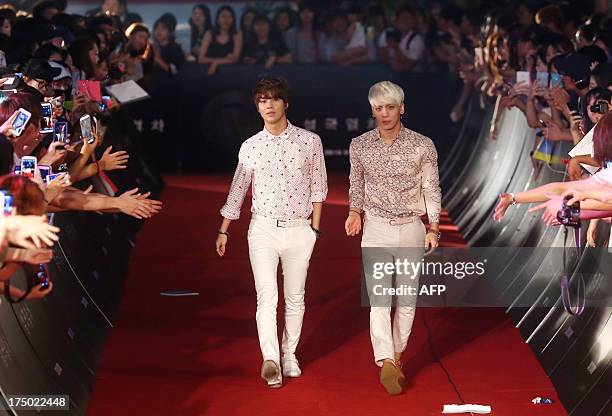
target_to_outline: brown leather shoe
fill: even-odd
[[[381,383],[390,395],[396,395],[401,394],[404,388],[405,384],[405,377],[400,367],[391,361],[384,361],[381,369],[380,376],[380,381]]]

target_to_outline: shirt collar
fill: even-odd
[[[378,127],[376,127],[373,131],[371,138],[373,142],[377,142],[384,143],[382,140]],[[406,138],[406,134],[407,130],[402,124],[397,138],[393,143],[397,142],[398,140],[402,140]]]
[[[293,131],[294,130],[294,126],[287,120],[287,126],[285,130],[277,136],[274,135],[267,130],[265,126],[264,127],[262,131],[263,134],[265,138],[272,139],[285,139],[289,137]]]

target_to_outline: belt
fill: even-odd
[[[276,219],[270,218],[255,214],[252,214],[252,219],[258,221],[259,221],[282,228],[296,227],[301,226],[306,226],[310,225],[310,219],[296,219],[286,220]]]
[[[392,219],[373,216],[366,214],[365,218],[368,221],[392,225],[402,225],[411,223],[417,221],[415,220],[420,220],[420,216],[416,215],[408,216],[410,217],[394,218]]]

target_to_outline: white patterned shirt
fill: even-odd
[[[244,198],[252,183],[252,212],[269,218],[285,220],[308,218],[312,212],[312,203],[323,202],[327,195],[327,178],[322,144],[319,136],[307,130],[299,128],[289,123],[287,127],[278,137],[264,129],[245,141],[241,146],[238,163],[227,200],[220,213],[223,217],[232,220],[238,219]]]

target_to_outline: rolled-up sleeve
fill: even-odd
[[[431,223],[435,222],[439,224],[441,208],[441,189],[439,185],[439,178],[437,156],[437,152],[433,143],[430,139],[424,151],[422,159],[422,188],[429,222]]]
[[[242,205],[251,183],[253,171],[245,162],[247,149],[243,145],[240,150],[238,164],[236,169],[225,205],[220,210],[221,215],[226,219],[235,220],[239,219]]]
[[[323,202],[326,199],[328,190],[326,168],[323,148],[321,140],[319,136],[315,135],[313,138],[313,149],[311,171],[311,203]]]
[[[365,192],[365,187],[364,170],[359,157],[358,150],[353,141],[349,148],[350,170],[349,179],[350,183],[349,196],[349,202],[351,208],[363,209]]]

